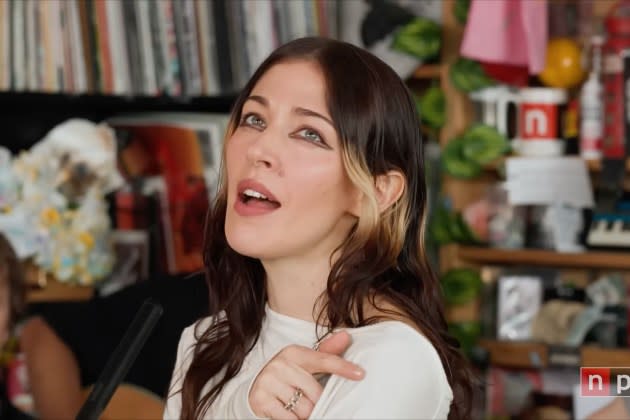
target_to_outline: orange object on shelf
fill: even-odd
[[[545,85],[558,88],[571,88],[577,86],[584,80],[586,73],[582,65],[582,52],[578,43],[574,40],[570,38],[554,38],[548,42],[546,56],[545,68],[538,76]]]

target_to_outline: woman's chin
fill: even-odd
[[[226,231],[226,238],[228,243],[233,250],[240,254],[248,257],[261,259],[265,258],[269,255],[271,250],[268,241],[261,240],[260,235],[230,234]]]

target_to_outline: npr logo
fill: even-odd
[[[580,370],[580,396],[611,396],[630,397],[630,368],[610,368],[588,367],[582,367]]]

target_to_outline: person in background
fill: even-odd
[[[278,48],[260,66],[237,98],[224,144],[222,176],[219,193],[208,214],[204,260],[209,291],[210,315],[186,329],[181,338],[164,419],[236,418],[389,418],[455,419],[469,418],[474,377],[455,340],[447,332],[439,282],[424,253],[424,236],[427,202],[420,123],[410,91],[391,68],[368,52],[347,43],[321,38],[301,38]]]
[[[107,296],[97,296],[88,301],[30,304],[28,319],[24,322],[20,336],[20,346],[25,358],[33,401],[38,418],[54,420],[75,418],[91,388],[101,374],[104,368],[142,304],[149,297],[163,305],[164,312],[123,381],[112,398],[103,417],[114,416],[118,418],[153,418],[162,412],[176,355],[178,340],[184,328],[201,317],[207,311],[208,297],[207,288],[202,274],[163,275],[127,287]]]
[[[25,378],[26,374],[25,367],[21,358],[19,346],[19,324],[26,311],[25,286],[25,279],[23,269],[12,246],[6,237],[0,233],[0,419],[27,419],[31,418],[27,413],[32,412],[32,404],[28,388],[28,384]]]

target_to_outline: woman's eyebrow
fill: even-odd
[[[319,113],[309,109],[301,107],[295,107],[294,111],[297,115],[314,117],[319,118],[325,121],[329,124],[334,128],[334,125],[331,119]],[[257,102],[263,106],[268,107],[270,102],[265,97],[258,95],[252,95],[247,97],[245,101],[250,100]]]
[[[311,110],[304,108],[300,107],[296,107],[294,110],[295,113],[299,115],[305,116],[309,116],[318,118],[322,119],[332,126],[334,129],[335,127],[332,121],[328,118],[321,114]]]
[[[270,106],[269,105],[269,101],[264,97],[257,95],[252,95],[248,97],[247,97],[245,101],[250,100],[257,102],[266,107]]]

